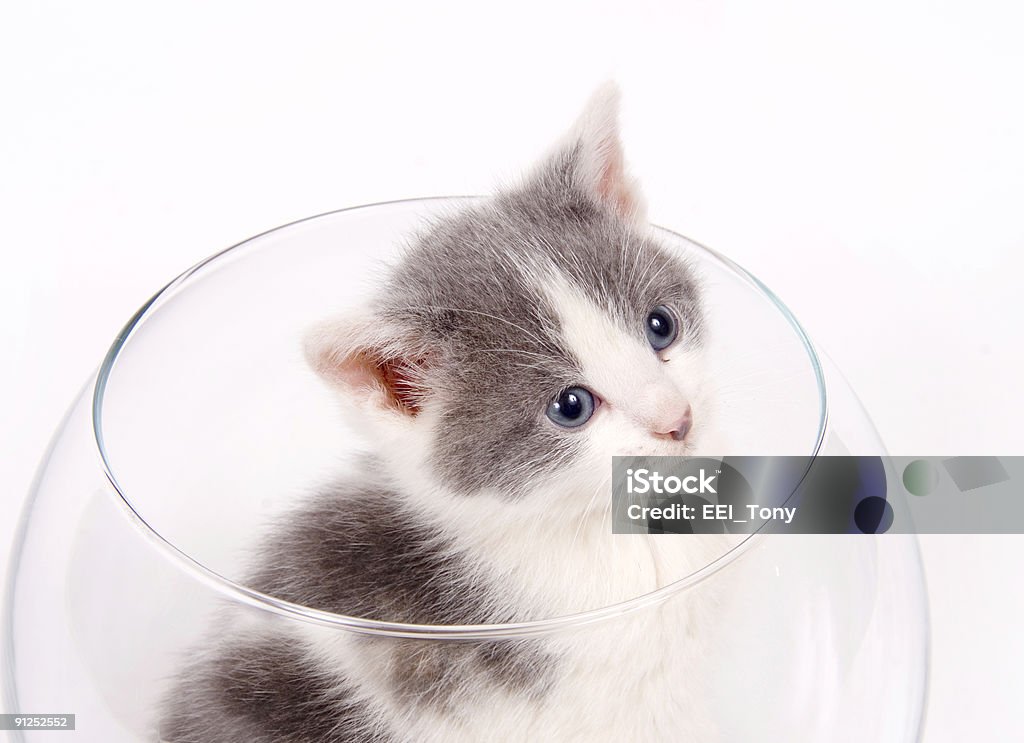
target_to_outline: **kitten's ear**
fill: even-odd
[[[627,172],[619,129],[619,87],[609,80],[594,92],[574,125],[545,167],[554,169],[554,174],[595,201],[613,210],[626,219],[643,222],[645,218],[646,205],[637,182]]]
[[[419,413],[426,394],[424,375],[429,357],[428,350],[421,348],[398,329],[392,328],[368,311],[324,322],[311,329],[305,337],[304,349],[308,363],[324,379],[342,393],[344,397],[362,407],[412,417]]]

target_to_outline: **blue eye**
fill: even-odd
[[[596,406],[593,394],[583,387],[571,387],[562,391],[549,405],[546,412],[548,418],[558,425],[567,428],[574,428],[582,425],[590,419],[594,412]]]
[[[659,305],[648,314],[645,324],[646,334],[651,346],[656,350],[663,350],[673,343],[678,335],[678,324],[672,311],[664,305]]]

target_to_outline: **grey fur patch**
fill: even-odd
[[[529,641],[447,642],[404,640],[395,641],[372,640],[386,648],[393,660],[388,677],[401,702],[416,708],[429,707],[437,711],[457,714],[461,705],[470,704],[487,688],[538,699],[544,695],[553,679],[555,667],[554,659],[542,650],[538,643]]]
[[[363,480],[337,483],[319,493],[308,505],[288,515],[263,546],[259,563],[247,585],[281,599],[331,612],[391,622],[435,624],[463,624],[489,621],[486,601],[493,587],[459,556],[450,542],[408,510],[403,502],[416,494],[399,495],[372,483],[374,465],[367,462]]]
[[[576,148],[557,154],[521,188],[501,193],[487,202],[434,225],[407,252],[381,291],[376,308],[383,322],[399,328],[435,351],[424,374],[426,385],[442,405],[442,419],[434,444],[434,465],[447,486],[467,495],[488,487],[513,498],[527,491],[535,478],[553,474],[579,451],[579,433],[556,428],[545,416],[546,405],[565,387],[588,383],[561,332],[560,321],[541,289],[541,281],[570,282],[630,333],[642,339],[647,314],[660,303],[673,307],[682,322],[682,342],[694,347],[702,342],[703,322],[699,285],[690,268],[643,230],[574,185]]]
[[[282,599],[328,611],[392,622],[443,625],[512,622],[526,617],[494,611],[499,588],[472,568],[450,542],[402,506],[403,497],[366,483],[373,479],[368,474],[361,484],[337,485],[296,515],[292,515],[267,547],[264,559],[251,584],[254,588]],[[366,638],[361,641],[374,644],[391,658],[387,676],[400,697],[419,703],[447,705],[455,696],[486,683],[512,693],[532,693],[543,687],[552,673],[554,660],[535,643],[462,643]]]
[[[166,743],[392,743],[391,736],[375,728],[367,710],[335,682],[326,683],[318,671],[306,661],[297,647],[282,639],[255,639],[248,643],[236,641],[220,649],[212,660],[206,659],[185,671],[168,702],[168,711],[161,722],[160,737]]]
[[[517,621],[527,617],[494,611],[496,588],[474,571],[443,537],[402,509],[400,496],[369,484],[340,484],[319,494],[309,505],[289,515],[267,541],[248,585],[280,599],[331,612],[395,622],[425,624],[464,624]],[[213,657],[182,673],[163,720],[168,742],[180,743],[340,741],[373,742],[389,740],[383,732],[367,727],[368,714],[351,696],[324,682],[324,669],[311,665],[295,642],[282,636],[242,642],[230,639]],[[461,704],[489,692],[539,697],[548,687],[557,670],[557,660],[536,641],[446,642],[363,637],[357,638],[387,660],[378,667],[368,665],[364,673],[378,676],[401,703],[413,708],[458,715]],[[284,732],[303,721],[309,737],[288,737]],[[219,727],[218,718],[230,721]],[[230,730],[243,731],[230,738]]]

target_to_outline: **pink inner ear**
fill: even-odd
[[[600,182],[599,191],[603,200],[621,214],[628,215],[633,211],[635,206],[633,197],[629,190],[622,182],[623,173],[620,167],[617,173],[606,171]]]
[[[320,376],[342,390],[346,397],[412,416],[419,414],[426,392],[424,385],[424,372],[428,365],[430,353],[418,348],[402,348],[373,337],[359,324],[334,324],[315,329],[306,339],[306,355],[310,364]]]
[[[600,151],[603,156],[597,186],[597,192],[603,201],[621,214],[628,215],[634,211],[636,206],[630,186],[626,181],[626,177],[623,152],[615,139],[603,141]]]
[[[398,357],[390,357],[365,349],[348,356],[339,363],[335,362],[331,367],[330,375],[336,382],[358,394],[368,393],[379,395],[381,405],[414,417],[421,411],[423,394],[422,371],[426,364],[426,358],[409,359]]]
[[[400,358],[378,358],[369,360],[375,370],[378,383],[385,393],[390,404],[399,410],[413,416],[417,415],[421,410],[421,388],[416,384],[425,360],[419,359],[411,362]]]

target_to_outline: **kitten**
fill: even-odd
[[[640,191],[626,172],[617,127],[618,91],[608,85],[598,91],[569,135],[522,183],[429,226],[386,277],[369,306],[316,328],[307,339],[307,358],[374,443],[374,455],[351,477],[322,492],[269,540],[248,585],[285,600],[333,612],[389,621],[424,624],[504,623],[549,618],[613,604],[655,590],[707,564],[722,549],[715,537],[612,535],[609,515],[611,459],[614,454],[693,455],[710,428],[710,393],[704,361],[705,326],[700,283],[691,268],[647,229]],[[364,636],[315,626],[279,627],[227,615],[218,641],[183,671],[162,719],[162,738],[169,743],[391,741],[709,741],[715,736],[701,692],[702,634],[714,615],[713,599],[677,600],[578,630],[515,640],[444,642]]]

